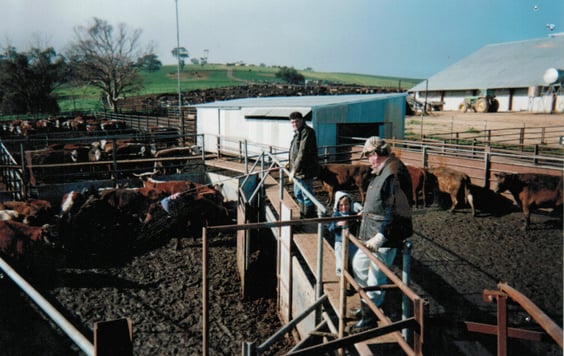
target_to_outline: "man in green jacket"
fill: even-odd
[[[306,190],[313,195],[314,179],[319,173],[318,153],[317,146],[316,137],[314,129],[305,124],[305,120],[301,113],[296,111],[290,114],[289,118],[294,132],[294,136],[291,142],[289,156],[290,180],[294,182],[294,195],[300,207],[300,218],[311,218],[316,217],[315,209],[315,205],[302,190],[302,188]],[[300,183],[302,187],[298,186],[296,182]]]

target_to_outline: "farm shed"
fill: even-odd
[[[457,110],[466,97],[480,95],[480,91],[488,91],[494,94],[499,104],[498,111],[524,111],[540,113],[564,112],[564,93],[561,88],[564,75],[559,78],[555,78],[553,83],[545,83],[545,73],[550,70],[563,72],[564,68],[564,33],[544,38],[513,42],[493,44],[487,45],[458,62],[450,66],[417,85],[410,90],[417,101],[431,103],[435,102],[442,103],[443,110]]]
[[[350,143],[352,137],[368,137],[372,135],[378,135],[388,138],[394,137],[400,139],[404,137],[404,125],[406,94],[402,93],[388,94],[313,96],[249,98],[215,102],[197,105],[197,134],[204,134],[206,151],[217,152],[217,139],[222,138],[221,146],[239,150],[240,142],[246,140],[254,146],[259,146],[263,149],[270,148],[274,151],[288,151],[293,134],[288,117],[291,112],[300,111],[306,119],[306,123],[315,129],[319,147]]]

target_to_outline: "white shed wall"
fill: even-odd
[[[221,144],[225,149],[234,150],[239,150],[239,141],[242,142],[246,141],[254,143],[261,143],[267,146],[272,146],[281,150],[288,149],[291,140],[293,136],[293,132],[288,119],[257,118],[245,118],[245,115],[256,109],[254,108],[245,108],[229,110],[213,108],[198,108],[197,132],[205,135],[205,147],[207,151],[216,152],[217,136],[225,137]],[[250,153],[260,153],[260,148],[256,147],[249,147]],[[311,126],[311,124],[308,120],[307,124]]]
[[[519,88],[513,90],[513,95],[511,98],[509,89],[495,89],[496,98],[499,102],[499,112],[508,112],[510,107],[510,99],[512,103],[511,111],[525,111],[539,113],[550,113],[552,106],[552,97],[548,97],[542,96],[542,93],[535,97],[529,96],[529,88]],[[443,110],[448,111],[454,111],[458,110],[459,104],[463,102],[465,97],[474,95],[471,89],[466,91],[447,91],[442,100],[444,103]],[[427,94],[427,102],[436,101],[441,101],[441,92],[437,91],[429,91]],[[564,101],[562,96],[559,96],[556,105],[555,111],[560,113],[564,112]],[[416,101],[425,102],[425,92],[416,92]]]

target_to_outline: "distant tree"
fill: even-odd
[[[305,77],[301,74],[295,69],[291,67],[287,67],[283,66],[285,67],[281,67],[279,71],[275,74],[276,78],[279,78],[291,84],[303,84],[305,81]]]
[[[104,20],[94,17],[94,23],[89,27],[75,27],[75,40],[70,46],[67,56],[70,62],[74,79],[100,89],[103,101],[112,111],[117,112],[119,100],[124,98],[126,94],[138,91],[141,87],[136,64],[139,59],[151,54],[153,50],[149,49],[143,53],[139,48],[140,29],[131,30],[124,24],[119,24],[114,33],[114,27]]]
[[[57,55],[56,51],[51,47],[43,49],[33,48],[27,52],[17,52],[14,47],[8,47],[0,58],[0,111],[4,113],[18,114],[31,113],[57,113],[59,109],[56,95],[52,92],[66,81],[67,67],[64,57]]]
[[[200,64],[200,60],[197,58],[192,58],[191,61],[191,63],[195,65],[199,65]]]
[[[180,70],[183,70],[185,65],[185,59],[189,58],[189,54],[185,47],[174,47],[171,52],[173,56],[177,59],[180,65]]]
[[[138,58],[137,61],[136,65],[138,68],[153,72],[153,71],[157,71],[162,67],[162,63],[159,59],[158,61],[158,56],[152,53],[148,54],[147,54],[142,57]]]

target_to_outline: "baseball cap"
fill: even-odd
[[[377,136],[372,136],[367,139],[362,150],[361,157],[364,157],[367,153],[372,152],[376,152],[380,156],[385,156],[389,155],[390,151],[390,146],[381,138]]]

